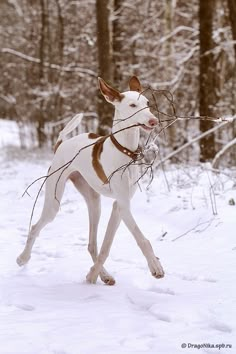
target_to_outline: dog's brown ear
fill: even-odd
[[[132,76],[129,81],[130,92],[131,91],[136,91],[140,93],[142,92],[142,88],[141,84],[139,80],[136,76]]]
[[[113,103],[114,101],[118,101],[120,102],[124,96],[117,90],[108,85],[102,78],[98,77],[99,86],[102,94],[108,102]]]

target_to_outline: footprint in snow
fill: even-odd
[[[66,212],[64,213],[68,214],[72,214],[76,211],[73,209],[69,209],[64,211]]]
[[[195,276],[183,275],[182,278],[183,280],[190,281],[203,281],[207,282],[216,283],[217,281],[216,279],[209,277]]]
[[[215,283],[218,281],[216,279],[209,277],[205,277],[207,278],[201,278],[203,279],[199,278],[199,280],[202,280],[208,282]]]
[[[87,242],[77,242],[73,243],[74,246],[85,247],[87,246]]]
[[[45,257],[54,258],[63,258],[63,256],[60,252],[46,251],[41,251],[36,249],[32,251],[34,252],[32,253],[34,253],[42,257],[43,257],[43,260]]]
[[[212,321],[211,325],[210,323],[210,328],[214,329],[221,332],[227,333],[231,333],[232,331],[231,327],[226,324],[225,324],[221,322],[216,321]]]
[[[211,277],[197,276],[193,275],[179,274],[171,274],[183,280],[188,281],[201,281],[215,283],[218,281],[216,279]]]
[[[25,311],[31,311],[35,310],[35,307],[31,305],[25,304],[11,304],[11,306],[15,306],[15,307]]]
[[[197,276],[185,275],[181,275],[183,276],[179,276],[184,280],[189,281],[195,281],[199,280]]]
[[[156,319],[161,321],[168,322],[170,323],[171,321],[171,319],[168,315],[160,313],[155,313],[151,311],[150,311],[155,317]]]
[[[157,293],[161,294],[174,295],[175,295],[175,292],[172,290],[168,288],[150,287],[152,288],[147,289],[148,291]]]
[[[17,227],[17,230],[21,232],[27,232],[27,229],[24,227]],[[25,237],[26,236],[28,235],[21,235]]]

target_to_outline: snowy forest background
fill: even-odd
[[[236,256],[235,229],[236,189],[236,0],[0,0],[0,169],[0,354],[148,354],[153,353],[174,354],[233,354],[236,346]],[[137,75],[145,88],[151,87],[160,91],[145,90],[151,103],[156,102],[154,113],[162,122],[154,131],[153,138],[159,149],[153,168],[153,181],[145,174],[132,201],[132,212],[141,229],[150,241],[165,270],[165,278],[158,280],[151,276],[145,259],[125,226],[121,223],[105,266],[116,280],[116,287],[106,287],[99,279],[95,286],[85,283],[86,275],[93,263],[88,252],[88,213],[82,197],[68,181],[58,214],[53,223],[48,225],[37,239],[29,265],[19,268],[16,261],[26,242],[32,209],[37,198],[33,222],[37,221],[44,199],[44,191],[37,197],[42,180],[32,185],[32,181],[46,175],[53,155],[53,146],[60,130],[76,113],[84,112],[85,117],[76,133],[89,130],[103,134],[109,132],[112,121],[112,107],[99,95],[97,77],[101,76],[114,87],[124,91],[131,75]],[[99,225],[98,244],[100,248],[108,223],[113,200],[102,197],[102,213]],[[153,158],[152,150],[145,155],[146,160]],[[145,144],[149,136],[143,135],[142,140]],[[21,197],[30,184],[30,190]],[[223,118],[214,122],[210,118]]]
[[[86,117],[82,127],[83,131],[96,130],[101,134],[107,133],[112,123],[112,107],[101,98],[98,91],[97,77],[101,76],[109,83],[121,90],[126,90],[129,77],[134,74],[140,78],[144,86],[160,90],[169,90],[173,95],[177,116],[202,116],[217,117],[234,116],[236,107],[235,87],[236,83],[236,0],[194,0],[190,2],[179,0],[82,0],[78,1],[54,0],[6,0],[0,2],[0,66],[1,74],[0,97],[0,118],[14,120],[19,125],[21,148],[37,146],[52,145],[65,122],[78,112],[85,112]],[[183,150],[181,154],[175,155],[175,161],[203,161],[212,160],[218,152],[224,149],[216,163],[231,166],[236,156],[235,140],[236,123],[217,124],[207,120],[185,120],[174,123],[159,136],[158,143],[161,147],[160,151],[165,155],[187,143],[193,138],[216,126],[215,134],[210,134]],[[171,114],[170,102],[159,95],[158,104],[165,117]]]

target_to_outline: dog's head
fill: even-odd
[[[98,78],[101,92],[106,100],[110,103],[114,105],[119,115],[120,119],[127,122],[127,126],[137,124],[141,127],[146,130],[151,130],[157,126],[158,122],[157,118],[151,113],[148,100],[142,93],[142,88],[139,80],[136,76],[132,76],[129,81],[129,86],[130,90],[122,93],[108,85],[102,78]]]

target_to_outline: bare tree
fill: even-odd
[[[44,73],[45,75],[44,68],[45,52],[45,48],[46,34],[45,36],[46,24],[47,20],[46,7],[44,1],[45,0],[40,0],[41,16],[41,32],[40,39],[39,56],[40,60],[39,73],[39,80],[42,91],[44,84]],[[43,146],[45,141],[44,126],[45,122],[44,111],[43,104],[44,106],[44,100],[40,100],[40,106],[37,113],[37,130],[39,147]]]
[[[113,30],[113,50],[114,70],[114,82],[119,88],[122,80],[121,64],[122,52],[122,25],[120,19],[122,11],[122,0],[114,0],[114,9]]]
[[[199,111],[201,116],[214,116],[213,107],[215,103],[215,95],[214,72],[214,61],[212,49],[213,49],[213,37],[212,39],[213,25],[214,0],[199,0],[199,21],[200,53],[200,63],[199,86]],[[215,157],[215,139],[213,134],[205,137],[200,140],[200,161],[206,161]],[[202,133],[212,128],[213,122],[201,120],[200,123],[200,129]]]
[[[229,13],[229,17],[232,31],[232,36],[234,41],[236,41],[236,24],[235,20],[236,16],[236,0],[227,0],[228,4]],[[235,59],[236,57],[236,43],[234,43]]]
[[[164,15],[165,19],[165,36],[168,37],[172,32],[174,27],[174,23],[173,22],[174,16],[173,1],[171,0],[166,0]],[[174,56],[173,55],[173,41],[171,37],[169,39],[164,42],[164,51],[166,58],[166,64],[167,68],[169,68],[173,67]],[[176,146],[176,127],[175,125],[171,125],[168,130],[167,134],[169,139],[170,144],[172,147]],[[168,114],[172,114],[170,110],[168,110]]]
[[[200,114],[218,116],[235,115],[235,94],[236,80],[234,67],[235,35],[235,6],[236,0],[201,1],[201,15],[199,9],[199,0],[186,1],[182,0],[91,0],[87,1],[47,0],[22,0],[17,2],[13,1],[0,1],[0,68],[2,73],[0,89],[0,109],[1,117],[17,120],[25,135],[26,146],[39,144],[43,146],[43,140],[53,143],[53,139],[68,119],[77,112],[86,112],[86,118],[81,126],[81,131],[98,130],[100,134],[106,134],[110,129],[113,114],[112,107],[102,99],[97,103],[98,89],[97,78],[98,74],[121,90],[126,89],[126,83],[131,74],[137,74],[142,80],[144,88],[151,87],[172,92],[177,115],[199,115],[199,91],[201,104]],[[191,140],[191,136],[199,133],[199,120],[177,121],[159,136],[158,143],[164,156]],[[201,159],[204,160],[203,151],[213,157],[215,148],[218,152],[236,136],[233,124],[220,131],[214,131],[215,139],[208,134],[201,137]],[[168,100],[158,94],[156,99],[159,110],[166,114],[165,121],[172,113]],[[178,159],[197,160],[199,150],[193,145],[191,153],[187,150],[182,152]],[[232,150],[226,149],[228,163],[234,159]],[[200,127],[204,132],[213,123],[204,121]],[[200,31],[201,52],[199,57],[199,21],[201,22]],[[222,4],[227,5],[231,11],[225,11],[222,15]],[[201,59],[201,72],[199,81],[199,63]]]
[[[98,71],[100,76],[107,82],[112,83],[113,79],[113,59],[112,36],[112,32],[111,19],[110,17],[112,9],[112,0],[96,0],[96,7],[97,29],[97,39],[98,61]],[[109,103],[105,102],[100,93],[99,93],[97,105],[97,109],[99,120],[98,133],[102,135],[106,135],[108,131],[112,124],[113,110],[112,106]]]

